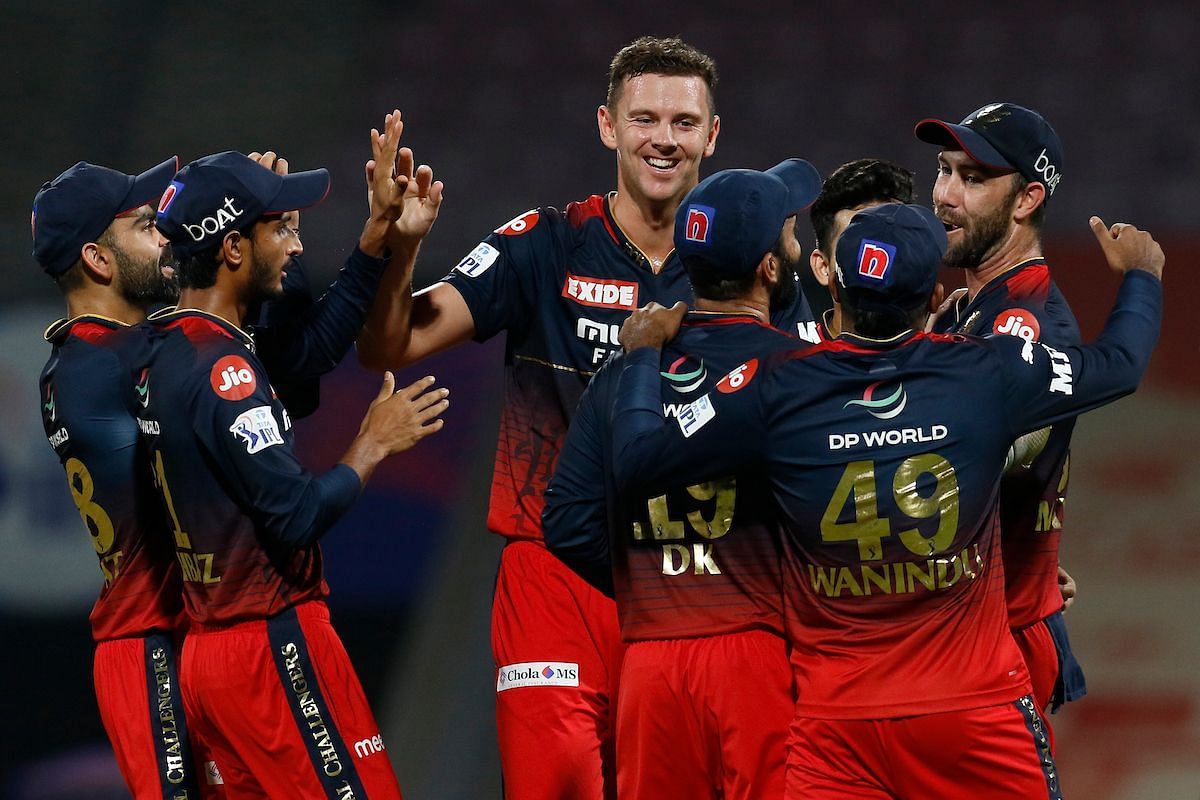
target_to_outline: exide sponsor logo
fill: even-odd
[[[583,305],[607,308],[618,308],[630,310],[637,308],[638,284],[634,282],[578,277],[568,273],[562,291],[562,296],[569,298]]]

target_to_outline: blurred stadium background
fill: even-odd
[[[1077,434],[1063,561],[1080,583],[1080,600],[1067,619],[1091,694],[1055,718],[1066,796],[1093,800],[1200,799],[1200,627],[1196,622],[1200,560],[1200,368],[1187,310],[1200,285],[1192,260],[1200,244],[1195,194],[1200,178],[1200,13],[1193,3],[882,3],[530,2],[483,5],[469,2],[290,4],[67,2],[2,4],[4,161],[0,200],[0,253],[9,270],[0,288],[0,658],[0,797],[27,799],[124,796],[91,696],[91,645],[86,617],[100,579],[58,466],[37,424],[35,381],[48,351],[39,334],[63,309],[58,293],[29,256],[28,208],[38,186],[80,158],[134,173],[176,152],[184,162],[221,149],[277,149],[298,169],[327,165],[334,176],[330,199],[303,217],[305,260],[317,289],[328,282],[357,237],[364,210],[362,169],[369,131],[394,106],[406,115],[405,142],[446,181],[447,204],[422,254],[418,286],[437,280],[487,232],[536,204],[562,204],[614,186],[613,157],[597,142],[593,112],[604,96],[608,59],[622,44],[643,33],[679,34],[717,58],[722,135],[706,171],[737,166],[765,168],[788,156],[806,156],[825,173],[853,157],[883,156],[915,168],[925,202],[935,169],[934,150],[911,137],[912,124],[926,115],[955,120],[988,100],[1011,100],[1043,111],[1065,142],[1065,178],[1047,217],[1046,252],[1088,338],[1097,332],[1116,287],[1086,229],[1090,213],[1152,229],[1168,253],[1166,329],[1143,392],[1081,421]],[[334,618],[375,706],[407,798],[499,797],[493,726],[487,613],[499,542],[484,529],[503,349],[497,342],[463,348],[399,376],[405,382],[430,371],[454,392],[446,431],[381,470],[353,513],[325,538]],[[304,456],[314,469],[330,466],[350,439],[377,382],[350,358],[324,383],[321,412],[298,426]]]

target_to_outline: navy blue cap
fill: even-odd
[[[1019,172],[1028,182],[1041,182],[1047,188],[1047,201],[1061,181],[1063,166],[1063,151],[1058,135],[1046,120],[1035,111],[1012,103],[990,103],[971,113],[959,125],[935,119],[924,119],[915,125],[914,132],[918,139],[952,149],[961,149],[974,160],[987,167],[998,170]]]
[[[136,176],[81,161],[42,186],[35,197],[31,217],[34,256],[45,272],[55,277],[64,273],[81,257],[81,248],[100,237],[116,217],[147,204],[155,205],[178,168],[178,157],[172,157]]]
[[[226,151],[193,161],[178,172],[162,196],[158,209],[157,226],[171,243],[174,254],[186,257],[215,244],[231,231],[243,228],[263,216],[306,208],[319,203],[328,193],[330,182],[328,171],[323,169],[280,175],[238,152]]]
[[[835,256],[835,273],[844,301],[858,309],[870,311],[893,311],[906,314],[929,300],[936,284],[938,270],[947,247],[947,235],[943,223],[927,208],[919,205],[891,203],[870,208],[856,213],[837,241]]]
[[[691,190],[678,209],[675,218],[674,245],[685,266],[691,261],[700,261],[716,273],[734,277],[753,271],[778,240],[786,219],[810,205],[819,193],[822,183],[819,172],[808,161],[792,157],[765,171],[742,169],[723,170],[708,177]]]

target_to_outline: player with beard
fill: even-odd
[[[34,257],[64,294],[69,315],[46,330],[53,350],[40,378],[42,420],[46,434],[66,471],[70,490],[96,550],[104,582],[90,617],[95,642],[94,679],[101,717],[126,784],[135,798],[197,797],[196,762],[192,756],[175,668],[182,604],[179,570],[170,542],[149,533],[169,529],[137,446],[139,398],[130,390],[145,355],[145,339],[135,327],[152,307],[176,302],[178,286],[165,240],[156,229],[155,206],[177,170],[177,160],[172,158],[136,177],[81,161],[42,187],[35,199],[32,220]],[[315,408],[318,375],[331,370],[354,340],[386,262],[363,251],[374,246],[365,238],[323,298],[314,304],[297,260],[290,263],[285,295],[250,312],[263,359],[292,415],[301,416]],[[268,152],[253,158],[280,173],[287,173],[287,161]]]
[[[779,525],[766,492],[765,475],[734,470],[694,486],[669,479],[635,496],[617,496],[612,475],[610,418],[621,403],[619,384],[623,358],[618,354],[598,372],[580,401],[547,492],[543,524],[547,547],[581,575],[615,596],[626,648],[617,717],[617,782],[620,797],[755,798],[783,796],[786,731],[793,712],[794,696],[783,631]],[[765,172],[726,169],[703,180],[685,199],[676,214],[675,243],[695,293],[695,307],[659,361],[664,407],[685,431],[701,423],[709,394],[735,392],[754,376],[763,353],[796,348],[797,339],[768,325],[771,309],[790,303],[801,253],[795,234],[796,213],[812,202],[820,187],[819,173],[805,161],[793,158]]]
[[[1062,144],[1050,124],[1038,113],[1011,103],[991,103],[971,113],[959,124],[926,118],[914,128],[918,139],[941,146],[933,192],[934,211],[947,226],[949,241],[944,265],[965,271],[967,291],[933,324],[933,331],[1012,336],[1062,349],[1080,343],[1079,327],[1066,301],[1052,279],[1049,266],[1042,253],[1041,230],[1048,202],[1060,185],[1063,172]],[[1037,708],[1056,710],[1062,703],[1080,698],[1086,693],[1083,674],[1071,651],[1063,618],[1064,596],[1060,592],[1061,571],[1058,562],[1069,473],[1069,443],[1075,420],[1067,419],[1020,441],[1014,464],[1001,484],[1001,523],[1007,599],[1012,630],[1030,669]]]
[[[701,161],[714,152],[721,124],[714,105],[715,66],[711,58],[678,39],[643,37],[619,51],[611,62],[607,99],[596,111],[600,140],[616,154],[616,191],[568,204],[563,211],[548,206],[523,213],[485,238],[445,279],[413,295],[411,270],[390,269],[358,346],[361,363],[373,369],[395,368],[472,339],[483,341],[506,332],[505,385],[487,528],[506,539],[492,606],[492,648],[496,669],[497,728],[506,795],[515,798],[593,798],[614,796],[613,727],[622,645],[614,604],[545,550],[541,527],[544,492],[578,400],[591,376],[615,349],[619,325],[636,307],[654,300],[669,306],[693,296],[673,243],[674,216],[683,197],[698,183]],[[778,326],[793,333],[813,318],[801,294],[790,307],[772,318]]]
[[[212,751],[231,791],[240,796],[301,797],[400,797],[399,789],[382,746],[355,747],[355,743],[379,741],[379,731],[348,657],[329,621],[319,539],[348,508],[380,461],[440,429],[447,391],[430,389],[433,378],[425,378],[394,394],[390,372],[341,463],[318,477],[307,472],[294,456],[290,415],[278,399],[242,323],[250,305],[281,295],[285,269],[303,251],[291,214],[323,199],[329,187],[325,170],[280,175],[264,170],[243,154],[228,152],[199,159],[179,172],[159,205],[158,224],[179,257],[180,308],[151,316],[149,362],[138,383],[142,406],[137,419],[173,535],[189,628],[180,659],[181,693],[189,721]],[[376,162],[390,167],[374,171],[370,218],[359,241],[363,250],[382,250],[389,229],[400,215],[405,185],[391,174],[400,130],[389,122],[383,139],[373,135]]]

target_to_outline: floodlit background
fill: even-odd
[[[1151,229],[1167,249],[1167,322],[1147,383],[1138,395],[1085,418],[1078,426],[1062,559],[1080,583],[1080,600],[1067,619],[1091,694],[1055,717],[1066,796],[1095,800],[1200,799],[1200,627],[1195,623],[1200,567],[1200,376],[1190,300],[1200,294],[1194,254],[1200,245],[1195,199],[1200,176],[1200,14],[1191,3],[967,3],[633,2],[375,2],[332,4],[6,3],[0,11],[3,146],[0,188],[0,408],[0,698],[0,796],[8,798],[119,797],[124,793],[94,706],[87,614],[101,577],[37,415],[36,377],[49,351],[40,331],[63,312],[61,298],[30,257],[29,209],[38,186],[81,158],[134,173],[177,153],[184,162],[221,149],[276,149],[297,169],[328,166],[334,178],[330,198],[302,218],[306,265],[317,289],[329,282],[356,239],[365,214],[363,174],[368,132],[394,106],[405,112],[405,140],[447,185],[442,217],[423,250],[417,285],[440,278],[487,233],[531,206],[564,204],[614,187],[614,162],[595,136],[595,108],[605,98],[607,62],[618,48],[642,33],[679,34],[716,58],[721,75],[716,98],[723,125],[716,155],[705,168],[768,167],[788,156],[806,157],[824,173],[855,157],[884,156],[914,168],[927,203],[936,150],[913,139],[911,126],[925,115],[955,120],[988,101],[1011,100],[1044,112],[1063,139],[1066,164],[1047,221],[1045,250],[1088,338],[1098,331],[1116,288],[1086,227],[1090,213]],[[380,470],[356,509],[325,538],[334,619],[373,703],[407,798],[499,797],[487,615],[499,541],[483,528],[504,349],[499,340],[463,348],[400,375],[404,383],[430,371],[453,390],[446,431]],[[352,436],[377,383],[350,358],[323,385],[321,411],[298,426],[304,457],[314,469],[332,465]]]

